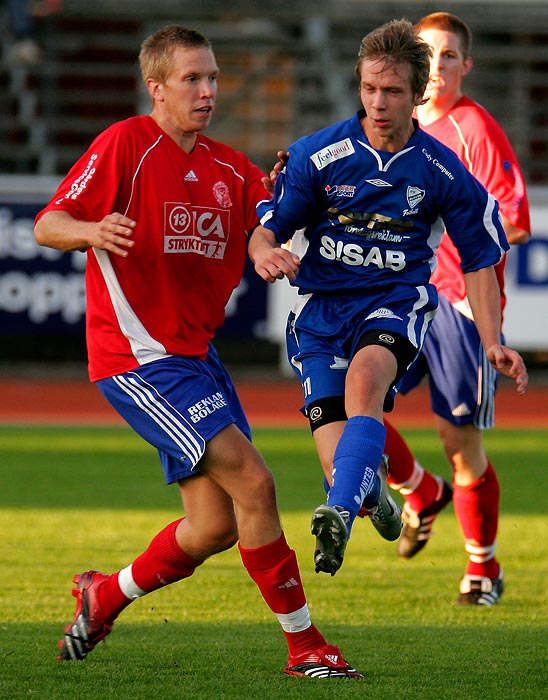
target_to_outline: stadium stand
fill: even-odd
[[[153,28],[172,21],[196,25],[212,38],[222,70],[221,97],[211,134],[243,150],[262,167],[270,167],[274,151],[301,135],[349,114],[357,104],[357,91],[350,77],[360,36],[393,16],[416,19],[432,9],[432,3],[416,1],[321,0],[266,3],[250,0],[229,2],[172,0],[150,3],[143,0],[64,0],[61,12],[37,20],[37,38],[42,50],[42,61],[33,65],[14,65],[9,50],[12,42],[5,14],[1,16],[0,85],[5,96],[0,105],[1,173],[62,174],[103,127],[117,119],[149,109],[136,72],[135,58],[139,41]],[[545,106],[548,95],[548,4],[543,0],[524,0],[518,4],[505,0],[487,0],[481,3],[446,1],[444,9],[454,9],[474,30],[476,67],[466,83],[469,95],[483,103],[503,125],[515,146],[529,185],[548,183],[548,117]]]

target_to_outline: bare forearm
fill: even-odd
[[[473,314],[475,323],[483,345],[486,350],[493,344],[501,344],[501,315],[500,292],[494,269],[489,267],[465,275],[467,294]]]
[[[66,252],[76,250],[84,250],[90,247],[89,238],[89,229],[93,224],[86,222],[81,222],[76,220],[65,212],[59,211],[52,211],[46,213],[37,223],[34,231],[36,240],[39,245],[50,247]]]
[[[267,229],[262,226],[258,226],[253,233],[249,242],[248,250],[250,258],[254,264],[256,273],[266,281],[271,283],[286,276],[292,282],[297,276],[300,259],[294,254],[279,245],[276,240],[273,232]]]
[[[99,222],[89,222],[77,220],[66,212],[53,210],[45,213],[37,223],[34,231],[36,240],[38,244],[66,252],[77,250],[86,250],[92,247],[109,251],[122,257],[127,257],[129,248],[133,247],[134,243],[131,237],[136,224],[134,221],[123,215],[115,212],[106,216]]]
[[[501,322],[500,293],[494,269],[491,267],[465,274],[468,298],[474,316],[474,320],[488,360],[493,367],[503,374],[514,379],[518,394],[525,394],[528,382],[528,377],[526,368],[522,358],[516,351],[503,345],[501,341]]]
[[[259,225],[254,231],[249,241],[248,250],[249,255],[252,262],[255,263],[257,257],[259,257],[277,246],[274,233],[264,227]]]

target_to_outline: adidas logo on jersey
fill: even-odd
[[[185,181],[190,181],[197,182],[198,180],[198,178],[192,169],[185,175],[184,180]]]

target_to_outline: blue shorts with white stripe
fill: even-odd
[[[251,440],[250,428],[230,377],[218,357],[212,345],[206,360],[171,356],[138,367],[134,370],[99,381],[99,389],[116,410],[137,433],[158,450],[167,484],[196,474],[196,467],[205,450],[207,442],[225,427],[233,423]]]
[[[424,376],[428,376],[433,412],[456,426],[473,425],[481,430],[493,427],[494,423],[495,395],[499,374],[487,360],[475,323],[453,307],[447,298],[440,294],[438,311],[431,325],[419,357],[404,376],[399,387],[400,393],[405,394],[420,383]]]

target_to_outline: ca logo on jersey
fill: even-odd
[[[164,253],[195,253],[206,257],[223,259],[226,247],[229,233],[229,218],[230,214],[228,210],[193,206],[189,203],[175,202],[164,202]]]

